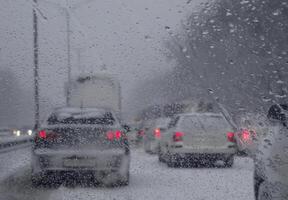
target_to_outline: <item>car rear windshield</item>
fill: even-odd
[[[187,133],[190,132],[202,134],[223,134],[227,132],[227,131],[231,131],[231,128],[224,118],[220,116],[203,116],[199,115],[201,116],[184,116],[182,120],[180,122],[179,120],[179,125],[182,129],[186,130]]]
[[[111,112],[106,112],[84,111],[80,111],[78,112],[56,112],[51,114],[47,121],[48,125],[61,124],[89,124],[108,125],[113,125],[117,122],[115,118]]]

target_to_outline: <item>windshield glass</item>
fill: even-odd
[[[66,112],[62,110],[54,113],[47,119],[48,125],[59,124],[95,124],[108,125],[112,125],[115,123],[115,119],[112,114],[111,112],[99,112],[87,109],[85,110],[78,110],[78,112],[75,110],[67,110]]]
[[[193,134],[221,135],[225,135],[230,129],[231,132],[231,129],[223,117],[219,116],[185,116],[179,122],[179,128],[181,128],[187,131],[187,133],[192,132],[193,132]]]
[[[273,200],[277,198],[288,200],[288,120],[288,0],[0,0],[0,161],[0,200],[46,200],[53,199],[90,200],[95,199],[106,200],[175,200]]]

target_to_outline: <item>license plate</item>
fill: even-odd
[[[63,165],[65,166],[63,167],[75,167],[73,168],[82,167],[94,167],[95,165],[95,160],[93,159],[64,159]]]

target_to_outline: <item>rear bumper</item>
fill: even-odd
[[[87,173],[85,172],[102,173],[111,173],[113,172],[125,175],[129,169],[130,163],[130,155],[124,152],[110,151],[103,151],[91,153],[92,152],[86,153],[76,151],[68,153],[54,151],[33,151],[32,156],[32,173],[35,174],[50,172],[62,173],[65,172],[80,172]],[[67,165],[67,160],[73,160],[73,164],[74,165]],[[86,166],[81,163],[82,159],[84,163],[88,161],[86,160],[92,161]],[[74,162],[75,160],[78,162]],[[80,165],[76,163],[82,164]]]
[[[234,154],[226,154],[220,153],[212,154],[208,154],[190,153],[186,153],[184,154],[172,154],[172,157],[177,160],[182,159],[194,161],[201,161],[205,160],[209,161],[226,160],[234,156]]]
[[[189,147],[191,148],[183,147],[174,147],[169,149],[170,153],[174,154],[185,155],[190,155],[188,154],[195,155],[214,155],[219,154],[228,155],[226,154],[231,155],[236,154],[237,150],[236,148],[228,148],[224,147],[216,148],[197,148]]]

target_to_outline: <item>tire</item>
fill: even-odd
[[[270,193],[266,183],[264,181],[260,184],[259,188],[258,193],[256,200],[272,200],[272,197]]]
[[[161,151],[159,147],[158,158],[159,162],[163,162],[164,164],[165,160],[166,159],[164,159],[162,151]]]
[[[231,168],[233,166],[234,162],[234,156],[233,156],[229,158],[225,161],[225,164],[224,164],[226,168]]]
[[[52,187],[57,187],[61,185],[61,180],[55,177],[58,177],[53,173],[42,173],[44,174],[39,174],[31,175],[31,180],[32,186],[36,188],[43,187],[47,187],[51,188]]]
[[[163,160],[162,154],[159,153],[158,156],[158,161],[164,163],[164,158]]]
[[[128,171],[125,177],[120,180],[117,182],[117,186],[128,186],[129,184],[130,175],[129,171]]]
[[[43,182],[41,178],[37,175],[32,175],[31,178],[31,183],[34,188],[37,188],[42,186],[43,184]]]
[[[168,158],[167,165],[169,167],[174,168],[179,166],[179,163],[178,162],[173,160],[173,156],[170,154],[169,156],[168,154]]]
[[[256,175],[254,171],[254,190],[255,200],[258,200],[259,189],[261,184],[263,183],[263,179]]]

